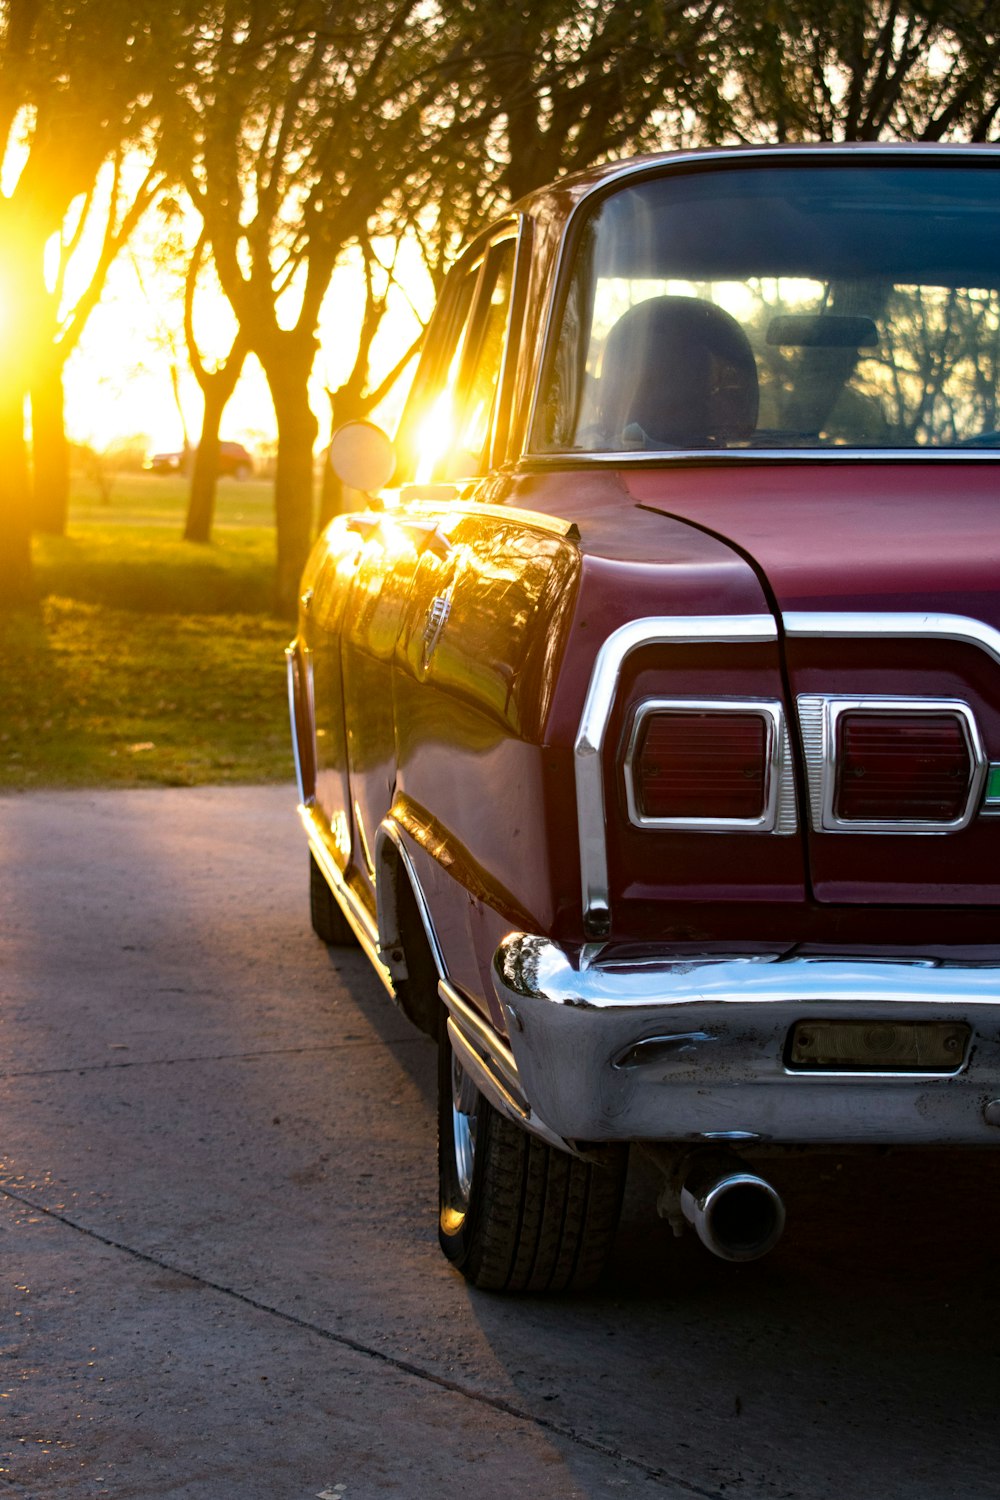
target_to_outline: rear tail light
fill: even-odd
[[[796,700],[810,791],[812,823],[815,830],[914,834],[955,832],[967,826],[977,812],[989,768],[976,721],[970,706],[959,699],[806,696]]]
[[[666,703],[656,701],[643,705],[637,717],[626,761],[626,782],[631,820],[643,826],[743,828],[759,829],[773,826],[776,748],[779,743],[779,708],[770,704],[739,706],[730,704]]]
[[[899,820],[938,823],[956,823],[965,813],[974,766],[962,721],[955,714],[848,712],[839,716],[837,752],[838,775],[834,811],[838,820],[848,822],[894,821]]]

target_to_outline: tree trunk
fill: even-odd
[[[67,522],[70,484],[69,475],[69,445],[65,433],[63,368],[57,354],[53,350],[51,355],[42,359],[31,387],[32,445],[34,471],[33,486],[32,525],[37,532],[64,536]]]
[[[275,481],[276,559],[275,606],[279,613],[291,616],[295,613],[300,577],[313,539],[313,452],[319,425],[309,405],[308,384],[316,349],[313,337],[293,330],[283,332],[256,351],[265,373],[274,405],[278,434],[278,445]]]
[[[29,509],[30,492],[24,431],[24,396],[5,393],[0,403],[0,610],[16,608],[35,602],[35,596],[30,543]]]
[[[186,522],[183,535],[185,540],[203,544],[210,543],[214,517],[219,463],[219,439],[221,422],[229,393],[216,390],[209,386],[204,393],[204,410],[201,435],[194,459]]]
[[[312,542],[313,526],[313,449],[318,429],[317,421],[309,406],[304,380],[297,400],[289,393],[283,400],[275,399],[278,434],[278,447],[275,482],[276,562],[275,604],[280,613],[294,615],[298,594],[300,577]]]
[[[46,328],[41,270],[44,241],[36,226],[21,226],[11,206],[13,200],[0,197],[0,284],[4,289],[4,326],[0,346],[0,609],[18,607],[35,601],[30,532],[31,491],[25,435],[25,402],[39,368],[43,336],[39,331]]]

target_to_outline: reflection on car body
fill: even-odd
[[[664,1172],[664,1208],[726,1259],[753,1259],[778,1240],[785,1209],[760,1164],[775,1149],[1000,1145],[1000,865],[1000,534],[996,521],[1000,370],[1000,155],[988,148],[847,146],[678,154],[618,164],[535,193],[470,247],[449,276],[396,441],[396,486],[331,524],[309,559],[288,670],[302,815],[310,846],[313,926],[328,941],[360,940],[391,995],[440,1045],[440,1244],[474,1283],[513,1291],[587,1285],[601,1270],[615,1229],[629,1145],[642,1144]],[[385,438],[357,424],[346,436],[355,483],[375,491],[385,478]]]

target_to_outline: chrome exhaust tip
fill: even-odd
[[[720,1258],[734,1263],[758,1259],[770,1251],[780,1239],[785,1223],[785,1209],[781,1197],[770,1183],[735,1158],[712,1157],[694,1161],[681,1187],[680,1202],[683,1214],[707,1249]]]

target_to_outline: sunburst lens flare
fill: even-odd
[[[444,392],[430,409],[420,425],[417,446],[417,459],[416,478],[418,483],[428,483],[433,479],[440,460],[454,443],[454,415],[450,393]]]

